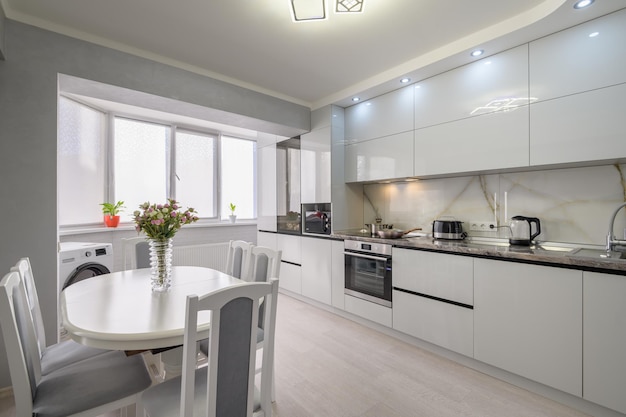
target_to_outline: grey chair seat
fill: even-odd
[[[92,357],[111,352],[110,350],[96,348],[85,346],[70,340],[67,340],[48,347],[43,351],[41,359],[41,369],[42,377],[61,368],[69,365]]]
[[[33,400],[33,415],[40,417],[62,417],[111,403],[123,398],[134,395],[148,388],[151,384],[151,378],[146,370],[141,354],[128,357],[121,351],[111,351],[82,361],[73,363],[43,376],[37,387]]]
[[[180,407],[181,377],[176,377],[154,386],[143,394],[142,400],[144,409],[150,417],[171,417],[179,415]],[[194,417],[203,415],[201,410],[206,401],[207,391],[207,366],[196,370],[195,375]],[[253,412],[259,410],[261,406],[260,392],[255,386]]]

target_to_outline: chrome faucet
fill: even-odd
[[[622,240],[616,239],[613,233],[615,219],[620,209],[626,207],[626,203],[623,203],[615,209],[614,213],[613,213],[609,222],[609,228],[608,233],[606,239],[606,251],[609,252],[613,251],[614,247],[617,245],[626,245],[626,240]]]

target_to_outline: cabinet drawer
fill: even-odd
[[[281,263],[279,281],[279,287],[287,290],[297,294],[301,294],[302,290],[301,270],[300,266],[287,263]]]
[[[387,307],[347,295],[345,295],[345,310],[360,317],[361,317],[388,327],[392,327],[392,309]]]
[[[300,265],[301,263],[301,237],[282,234],[277,234],[277,249],[282,251],[282,260],[288,262],[294,263]]]
[[[406,290],[468,305],[473,305],[473,258],[467,257],[414,250],[393,248],[392,260],[393,286]]]
[[[469,357],[473,357],[473,313],[472,309],[458,306],[447,303],[409,294],[399,291],[393,291],[393,328],[397,330]]]

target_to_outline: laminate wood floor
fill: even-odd
[[[275,417],[503,417],[582,417],[586,415],[551,400],[501,381],[331,313],[280,293],[279,299],[276,340],[276,401],[273,412]],[[12,399],[0,397],[0,417],[13,416]],[[113,412],[105,417],[116,416]]]

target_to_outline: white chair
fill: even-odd
[[[19,273],[26,290],[28,304],[33,324],[36,340],[37,352],[41,362],[41,375],[46,375],[51,372],[71,364],[110,351],[101,349],[85,346],[69,340],[47,346],[44,324],[31,265],[28,256],[19,260],[11,270]]]
[[[229,243],[229,248],[227,256],[225,271],[228,274],[237,278],[247,280],[250,262],[252,243],[239,240],[231,240]]]
[[[123,268],[125,270],[131,269],[148,268],[150,267],[149,245],[145,237],[139,236],[140,237],[122,238]]]
[[[227,417],[271,416],[271,405],[270,390],[278,285],[278,281],[274,279],[270,282],[258,283],[247,283],[219,290],[199,297],[195,295],[187,297],[186,316],[183,350],[183,375],[154,386],[144,392],[141,401],[147,416],[151,417],[196,416]],[[197,317],[199,311],[211,311],[210,343],[208,361],[208,366],[196,370]],[[258,308],[260,298],[264,298],[269,311],[265,318],[265,332],[263,356],[263,370],[258,395],[254,385],[255,373]]]
[[[12,270],[0,282],[0,322],[11,376],[16,416],[61,417],[93,417],[136,403],[141,393],[152,384],[141,355],[127,357],[122,351],[113,351],[82,360],[41,376],[39,371],[41,364],[36,349],[35,331],[31,317],[25,287],[19,273]]]

